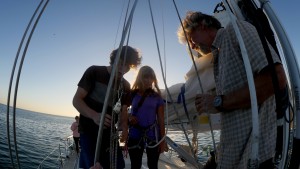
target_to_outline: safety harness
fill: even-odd
[[[142,141],[144,142],[145,146],[146,147],[151,148],[147,145],[152,145],[150,144],[154,143],[158,142],[158,134],[156,129],[157,125],[157,119],[156,119],[153,124],[149,125],[151,126],[143,127],[137,124],[130,124],[130,120],[129,123],[130,128],[135,128],[139,130],[142,136],[140,138],[137,145],[134,145],[126,148],[130,149],[139,148],[140,150],[141,146],[140,145]],[[152,89],[147,89],[143,94],[140,100],[139,100],[136,112],[138,112],[138,110],[142,105],[144,102],[146,97],[150,94],[154,92]],[[156,131],[155,132],[155,136],[156,140],[149,138],[147,135],[148,132],[152,130]],[[138,90],[134,90],[132,94],[132,101],[136,94],[137,94]],[[150,147],[153,148],[155,147]]]

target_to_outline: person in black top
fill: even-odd
[[[94,166],[94,162],[97,139],[100,119],[105,99],[109,81],[115,60],[119,49],[112,50],[110,57],[110,66],[91,66],[86,70],[78,84],[78,87],[73,99],[73,104],[80,114],[79,128],[80,138],[80,145],[81,149],[80,153],[79,168],[83,168],[87,169]],[[128,81],[123,78],[123,75],[128,72],[132,68],[136,68],[141,62],[141,56],[138,50],[129,46],[123,46],[121,49],[120,60],[116,68],[116,75],[112,86],[118,86],[117,89],[123,89],[118,91],[116,89],[112,89],[109,99],[104,121],[100,152],[98,161],[104,169],[110,169],[110,155],[109,151],[110,147],[110,141],[111,123],[115,124],[116,121],[112,122],[111,120],[112,110],[116,102],[120,99],[121,103],[120,130],[127,128],[127,108],[130,104],[129,94],[130,92],[130,85]],[[125,165],[121,149],[118,144],[117,168],[120,169],[125,167]],[[122,131],[123,140],[127,139],[128,130]],[[120,92],[122,93],[121,98],[118,98],[120,96]]]

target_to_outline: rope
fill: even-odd
[[[156,44],[159,58],[161,70],[162,75],[166,91],[167,91],[168,95],[170,98],[171,102],[173,102],[172,97],[171,99],[171,95],[166,84],[166,80],[162,64],[160,51],[158,43],[156,30],[154,21],[153,16],[153,14],[151,6],[150,0],[148,0],[149,7],[151,16],[152,23],[155,36]],[[182,127],[186,137],[189,143],[190,145],[190,143],[188,139],[188,137],[185,131],[185,129],[182,123],[181,124],[181,128]],[[173,107],[176,113],[177,117],[178,117],[180,116],[179,115],[177,110],[174,105]],[[162,142],[165,138],[165,136],[157,143],[158,144],[154,146],[156,146]],[[164,34],[164,38],[165,40],[165,36]],[[180,117],[179,119],[180,121],[181,122]]]
[[[118,23],[117,30],[114,42],[113,48],[115,49],[115,47],[117,39],[118,34],[121,21],[122,15],[124,8],[125,5],[125,1],[123,1],[123,6],[122,4],[123,7],[122,8],[120,17]],[[127,10],[128,12],[128,8],[127,6]],[[127,17],[127,13],[126,11],[126,15]],[[128,4],[129,6],[129,3]]]
[[[110,95],[110,90],[107,90],[101,115],[98,134],[97,138],[97,142],[95,154],[94,165],[98,160],[99,162],[99,153],[101,149],[101,145],[103,128],[104,121],[107,107],[109,95]],[[137,0],[135,0],[134,4],[130,13],[128,21],[126,25],[122,34],[121,43],[120,41],[119,49],[116,56],[113,68],[111,74],[114,75],[115,75],[116,70],[116,66],[119,61],[121,51],[120,49],[122,48],[125,38],[126,33],[128,30],[132,21],[133,15],[137,2]],[[113,76],[111,76],[108,85],[108,89],[111,89],[112,86]]]
[[[112,168],[116,168],[117,164],[118,148],[119,134],[119,126],[121,118],[121,112],[120,114],[121,106],[121,100],[120,100],[123,94],[123,78],[121,78],[118,91],[118,101],[115,106],[114,109],[112,116],[111,130],[111,137],[110,156],[111,157],[110,160],[111,166]],[[130,33],[131,29],[131,23],[133,22],[130,22],[130,24],[128,32],[126,45],[128,46],[129,42]],[[125,62],[126,64],[127,48],[125,51],[125,56],[123,59],[122,67],[122,71],[124,70]],[[115,117],[116,113],[118,115],[117,128],[116,130],[114,124],[115,120]],[[117,87],[117,83],[115,83],[115,90]],[[115,81],[117,81],[117,77],[115,75]],[[127,12],[126,14],[125,21],[126,21],[127,16]],[[114,97],[113,102],[116,100]],[[129,8],[129,5],[130,1],[128,4],[128,6]],[[115,69],[118,69],[118,65],[117,68]],[[118,72],[118,71],[119,70],[115,71]],[[122,74],[124,73],[123,71]],[[128,8],[127,9],[128,12]],[[125,22],[124,23],[125,25]],[[124,29],[123,30],[124,32]]]
[[[199,84],[200,90],[201,88],[201,92],[203,93],[203,89],[199,74],[197,70],[198,70],[195,62],[194,57],[192,57],[191,56],[193,64],[196,71],[195,70]],[[174,0],[173,1],[173,3],[177,13],[178,18],[180,22],[182,28],[183,28],[183,24],[180,16],[179,13],[177,6]],[[192,51],[190,46],[189,43],[187,43],[189,51],[189,54],[192,56],[193,56]],[[186,31],[183,29],[186,40],[188,42]],[[187,135],[186,137],[187,139],[190,147],[192,152],[192,148],[191,148],[192,146],[189,140],[188,141]],[[196,159],[196,157],[194,154],[194,158]],[[186,135],[186,132],[184,132],[185,134]],[[212,128],[211,129],[212,131]]]
[[[172,97],[171,99],[171,95],[166,84],[166,79],[164,73],[164,71],[162,65],[161,57],[158,43],[156,31],[153,17],[151,5],[150,0],[148,0],[150,11],[152,22],[153,27],[155,36],[156,42],[158,53],[160,64],[162,75],[165,87],[169,97],[170,97],[171,102],[173,102]],[[184,128],[183,124],[181,123],[181,125],[182,127],[188,142],[189,142],[190,145],[190,143],[188,139],[188,137]],[[176,113],[177,117],[179,117],[178,112],[175,107],[174,105],[173,107]],[[180,118],[178,119],[181,121]]]
[[[116,120],[116,116],[118,116],[118,120],[117,125],[119,121],[119,120],[121,105],[120,99],[118,96],[118,101],[113,108],[111,121],[111,125],[110,148],[110,163],[112,168],[115,168],[116,164],[116,158],[113,157],[117,157],[117,152],[116,150],[118,138],[116,127],[114,125]],[[117,79],[115,79],[114,88],[115,90],[117,86]],[[115,99],[115,94],[113,94],[113,102],[115,102],[116,98]]]
[[[166,40],[165,35],[164,20],[164,11],[163,9],[165,8],[162,8],[162,23],[163,39],[163,48],[164,64],[165,70],[164,74],[166,78],[166,67],[167,69],[166,62],[166,53],[165,42],[166,42],[165,38]],[[166,125],[167,127],[169,122],[168,115],[168,108],[166,105],[166,109],[165,113],[166,111],[165,115],[166,113],[165,119],[166,117]],[[166,128],[165,135],[162,139],[166,139],[165,138],[168,133],[168,129],[170,128],[166,127],[168,128],[164,127]],[[158,1],[162,4],[159,6],[164,7],[163,5],[163,1]],[[161,142],[160,140],[159,144]],[[167,101],[167,98],[166,99]]]

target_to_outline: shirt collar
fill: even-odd
[[[212,44],[211,51],[212,51],[212,55],[213,55],[211,63],[213,63],[217,61],[219,59],[217,58],[219,53],[220,48],[224,33],[222,33],[226,30],[224,28],[220,28],[217,32],[216,36]]]
[[[224,28],[220,28],[217,32],[216,36],[212,44],[212,49],[215,49],[220,48],[222,39],[223,39],[223,37],[225,29]]]

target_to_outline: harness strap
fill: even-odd
[[[180,92],[177,97],[177,102],[173,102],[167,101],[164,99],[164,102],[167,103],[175,103],[180,104],[181,102],[184,108],[185,113],[189,121],[190,121],[190,119],[188,115],[187,105],[185,99],[185,85],[184,83],[180,89]]]
[[[189,122],[190,120],[188,113],[187,106],[185,100],[185,84],[183,84],[181,88],[181,91],[180,95],[182,99],[182,103],[184,108],[185,113],[188,119]]]
[[[148,140],[150,144],[156,141],[153,141],[153,139],[150,139],[147,135],[146,133],[156,127],[156,120],[153,124],[147,127],[141,127],[140,125],[136,125],[138,124],[131,126],[137,129],[142,132],[142,136],[143,135],[140,139],[137,145],[132,146],[128,147],[128,151],[130,149],[139,148],[139,149],[141,148],[140,144],[142,140],[146,145],[147,148],[148,146]]]

